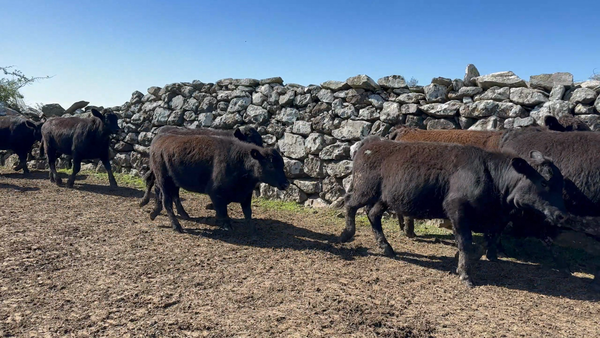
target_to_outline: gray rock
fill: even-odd
[[[257,93],[264,95],[266,97],[268,97],[273,92],[273,88],[269,85],[268,84],[264,84],[257,88]]]
[[[550,93],[549,100],[551,101],[562,100],[564,95],[566,91],[566,87],[562,85],[557,85],[553,87]]]
[[[209,127],[212,125],[213,121],[213,113],[202,113],[197,116],[197,120],[199,124],[203,127]]]
[[[155,109],[153,116],[152,122],[154,126],[161,126],[166,125],[168,120],[171,113],[171,110],[165,108],[159,107]]]
[[[292,184],[285,190],[280,190],[267,184],[261,183],[259,187],[260,195],[261,196],[268,199],[274,199],[278,200],[291,201],[299,203],[303,203],[307,198],[306,194],[299,189],[299,188]]]
[[[454,79],[452,82],[452,90],[456,92],[459,92],[461,88],[465,87],[464,86],[464,81],[460,79]]]
[[[342,180],[342,186],[346,192],[347,192],[352,190],[353,180],[353,175],[350,175],[348,176]]]
[[[282,108],[279,114],[275,115],[275,120],[283,123],[289,125],[291,125],[298,119],[299,115],[299,111],[295,108]]]
[[[442,119],[436,119],[428,118],[430,119],[426,122],[427,126],[427,130],[442,130],[453,129],[457,129],[458,126],[456,124],[453,120],[441,118]]]
[[[460,127],[460,129],[467,129],[477,122],[477,119],[464,117],[459,115],[458,120]]]
[[[283,84],[283,79],[280,77],[270,77],[272,78],[261,79],[259,82],[260,85],[275,84]]]
[[[196,120],[196,116],[193,111],[185,111],[183,117],[185,121],[192,121]]]
[[[579,103],[575,106],[574,110],[574,114],[579,115],[585,115],[594,114],[594,107],[592,106],[584,105],[580,103]]]
[[[378,79],[377,83],[383,88],[389,89],[390,88],[394,89],[403,88],[408,88],[408,87],[405,80],[403,76],[399,75],[392,75],[390,76],[386,76],[379,79]]]
[[[347,84],[349,83],[338,81],[326,81],[321,84],[321,87],[325,89],[329,89],[334,91],[338,91],[347,89],[352,88]]]
[[[323,163],[318,157],[310,156],[304,160],[304,172],[311,177],[316,178],[322,178],[326,177],[326,172],[325,172]]]
[[[419,101],[425,99],[425,95],[420,93],[406,93],[408,94],[403,94],[399,95],[396,99],[396,102],[405,103],[419,103]]]
[[[193,98],[190,98],[189,100],[188,98],[182,108],[184,110],[191,111],[195,113],[196,113],[200,104],[200,103],[197,99]]]
[[[465,71],[464,81],[464,85],[467,86],[474,86],[477,84],[476,83],[473,79],[480,76],[480,74],[476,67],[472,64],[468,64]]]
[[[153,86],[151,87],[149,87],[147,91],[148,93],[148,94],[152,95],[156,97],[159,96],[160,90],[161,92],[161,87]]]
[[[289,90],[288,91],[279,97],[279,104],[282,106],[287,106],[291,105],[294,101],[295,95],[296,95],[295,91]]]
[[[293,183],[295,185],[306,194],[310,195],[321,192],[321,184],[319,180],[309,179],[306,179],[302,180],[294,180]]]
[[[370,135],[380,136],[382,137],[386,136],[389,132],[391,128],[391,125],[381,121],[375,121],[371,129]],[[404,123],[405,117],[404,119],[404,115],[399,122],[400,123]]]
[[[534,106],[548,101],[548,96],[544,93],[540,91],[534,89],[526,88],[510,88],[510,100],[518,104],[526,106]]]
[[[346,82],[350,87],[355,88],[359,88],[367,90],[375,91],[380,89],[380,87],[373,79],[366,75],[356,75],[358,76],[351,77],[346,80]]]
[[[306,151],[309,154],[317,154],[327,145],[325,139],[323,135],[319,133],[312,133],[307,136],[307,137],[305,141],[305,145]]]
[[[304,144],[305,142],[303,137],[301,136],[286,132],[281,140],[278,141],[278,145],[280,150],[286,156],[295,159],[302,159],[306,157],[307,153]]]
[[[352,104],[348,103],[343,103],[340,99],[336,99],[332,104],[333,111],[335,115],[339,116],[340,118],[345,119],[357,116],[356,110],[354,106]]]
[[[227,113],[223,115],[218,117],[217,117],[214,121],[212,125],[214,128],[223,129],[232,129],[235,125],[243,123],[243,119],[239,113]]]
[[[43,105],[41,109],[43,113],[43,115],[47,117],[62,116],[65,112],[65,110],[60,104],[56,103],[50,103],[52,104],[47,104]]]
[[[138,136],[138,142],[143,146],[149,146],[154,136],[155,135],[149,132],[141,132]]]
[[[594,90],[587,88],[578,88],[573,91],[569,99],[570,102],[573,103],[578,104],[576,103],[588,104],[594,102],[598,95]]]
[[[322,192],[320,193],[320,197],[328,201],[335,201],[343,197],[345,193],[343,187],[339,184],[337,178],[330,176],[322,181]]]
[[[595,101],[594,106],[596,110],[596,112],[600,113],[600,96],[598,96]]]
[[[508,87],[500,87],[494,86],[484,92],[480,95],[475,96],[474,101],[488,100],[501,101],[508,100],[510,97],[510,88]],[[478,88],[480,87],[476,87],[474,88]]]
[[[239,97],[232,99],[227,110],[228,113],[240,112],[244,110],[251,104],[252,100],[251,98],[247,97]]]
[[[196,91],[197,91],[194,87],[190,86],[184,86],[182,89],[182,95],[186,98],[191,98]]]
[[[202,102],[198,108],[198,112],[203,113],[209,113],[215,111],[217,104],[217,99],[213,97],[206,97]]]
[[[573,75],[569,73],[565,72],[560,72],[552,74],[545,74],[530,76],[530,80],[529,84],[531,88],[544,90],[548,91],[552,90],[554,86],[558,85],[567,86],[573,86]]]
[[[326,165],[326,170],[329,176],[332,176],[338,178],[342,178],[348,176],[352,171],[352,166],[353,162],[349,160],[342,160],[342,161],[330,163]]]
[[[303,169],[303,163],[300,161],[292,159],[288,159],[287,157],[283,157],[284,163],[284,171],[286,175],[286,177],[291,178],[295,178],[304,177],[305,175]]]
[[[243,118],[246,123],[261,125],[266,124],[269,120],[269,114],[267,110],[259,106],[253,105],[249,105],[247,108]]]
[[[369,106],[359,110],[359,113],[357,118],[361,120],[374,121],[379,119],[380,115],[376,108],[372,107],[373,106]]]
[[[304,204],[305,207],[307,207],[315,209],[320,209],[329,208],[329,203],[326,201],[320,198],[309,198]]]
[[[497,116],[501,118],[506,118],[527,117],[528,113],[522,106],[509,102],[498,102]]]
[[[174,110],[182,110],[185,103],[186,100],[185,99],[182,95],[176,95],[169,103],[169,107]]]
[[[344,120],[341,124],[340,128],[332,131],[332,135],[336,138],[342,140],[357,140],[365,137],[369,135],[372,125],[373,124],[365,121]]]
[[[530,112],[530,116],[533,117],[538,125],[543,125],[543,121],[546,115],[550,115],[559,118],[562,116],[567,116],[572,115],[574,108],[574,104],[566,101],[558,100],[556,101],[550,101],[543,104],[537,106]]]
[[[449,88],[452,86],[452,81],[450,78],[440,77],[435,77],[437,78],[433,78],[431,81],[432,84],[436,84],[444,86],[444,87]]]
[[[418,128],[421,129],[425,129],[426,127],[424,123],[424,119],[423,116],[419,115],[406,115],[406,118],[404,124],[405,126]]]
[[[474,125],[469,128],[469,130],[484,131],[495,131],[503,129],[504,125],[504,121],[496,116],[491,116],[491,117],[477,121]]]
[[[371,103],[372,106],[378,109],[384,108],[383,107],[385,101],[380,95],[376,94],[371,94],[367,96],[367,100]]]
[[[424,105],[420,107],[423,112],[429,115],[436,117],[448,117],[457,115],[460,108],[463,104],[458,101],[450,101],[446,103],[432,103]]]
[[[334,97],[333,92],[329,89],[322,89],[318,92],[317,97],[321,102],[329,103],[331,103],[334,101]]]
[[[415,114],[419,113],[419,106],[416,104],[408,103],[410,104],[403,104],[400,109],[400,113],[403,114]]]
[[[266,101],[267,103],[267,96],[264,95],[264,94],[257,92],[253,94],[252,99],[252,104],[256,105],[257,106],[262,106]]]
[[[294,100],[294,102],[295,106],[300,107],[305,107],[313,101],[311,94],[304,94],[302,95],[297,95]]]
[[[144,114],[138,113],[136,114],[135,114],[131,117],[130,122],[135,125],[140,125],[144,122],[145,116]]]
[[[292,127],[292,132],[303,136],[308,136],[312,131],[312,129],[311,122],[305,121],[295,121]]]
[[[335,123],[334,118],[331,114],[325,113],[324,113],[314,118],[312,122],[313,130],[329,134],[335,129]]]
[[[114,146],[114,150],[118,152],[130,152],[133,150],[133,146],[130,144],[123,142],[119,142]]]
[[[319,153],[319,157],[323,160],[335,160],[348,159],[350,152],[350,147],[348,143],[344,142],[340,142],[324,147],[322,151]]]
[[[235,86],[240,86],[255,87],[259,85],[259,80],[255,79],[246,78],[244,79],[234,79],[231,83]]]
[[[584,121],[590,128],[592,131],[596,131],[600,130],[600,115],[594,114],[590,115],[581,115],[577,116],[580,120]]]
[[[446,86],[435,83],[432,83],[423,87],[425,92],[425,97],[428,103],[436,103],[443,102],[446,100],[448,88]]]
[[[474,78],[478,86],[483,88],[485,90],[490,88],[494,86],[515,88],[518,87],[526,87],[525,81],[518,77],[511,71],[506,71],[504,72],[499,72],[481,76]]]
[[[477,118],[482,118],[487,117],[498,114],[498,109],[499,107],[498,102],[490,100],[484,100],[461,106],[460,111],[460,115],[464,117]]]
[[[400,120],[402,116],[400,109],[400,104],[395,102],[386,102],[383,104],[383,108],[380,114],[380,120],[387,123],[393,124],[397,124]]]

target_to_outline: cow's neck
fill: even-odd
[[[495,189],[499,195],[500,200],[503,207],[509,207],[508,198],[510,194],[516,187],[522,178],[520,174],[516,172],[511,163],[512,157],[501,154],[494,154],[493,161],[488,162],[488,168],[493,178]]]

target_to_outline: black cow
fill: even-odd
[[[50,119],[43,125],[42,130],[43,147],[45,150],[50,170],[50,180],[58,185],[63,184],[56,171],[55,162],[57,158],[63,154],[71,156],[73,160],[73,164],[72,173],[67,183],[68,188],[73,186],[76,174],[80,171],[82,160],[99,158],[102,162],[107,171],[111,187],[118,186],[112,172],[109,157],[109,153],[110,135],[118,132],[119,128],[117,123],[118,119],[116,115],[111,112],[104,114],[93,108],[91,112],[93,116],[89,118],[71,117],[58,117]]]
[[[150,147],[150,165],[156,177],[155,195],[156,205],[149,217],[153,220],[164,206],[174,229],[180,232],[184,231],[173,213],[172,205],[173,199],[179,188],[209,195],[214,206],[218,220],[227,229],[231,228],[230,220],[227,213],[227,205],[232,202],[240,202],[246,221],[251,224],[251,202],[253,191],[260,181],[283,190],[290,186],[283,169],[284,162],[278,151],[272,148],[263,148],[228,137],[201,135],[179,135],[166,133],[155,137]]]
[[[157,130],[157,135],[167,134],[188,135],[210,135],[226,137],[233,137],[241,141],[254,144],[258,146],[263,147],[262,137],[255,128],[248,126],[243,126],[232,131],[230,130],[223,130],[204,128],[192,129],[183,127],[169,126],[163,126]],[[144,206],[149,202],[150,197],[150,193],[155,182],[155,176],[151,168],[144,176],[144,180],[146,184],[146,191],[139,204],[140,208]],[[185,219],[189,219],[189,216],[183,207],[179,195],[179,189],[177,189],[177,193],[172,197],[175,204],[178,214]]]
[[[30,151],[33,144],[37,141],[41,141],[41,128],[44,122],[37,122],[37,123],[19,116],[2,116],[0,119],[0,149],[5,150],[12,150],[19,158],[19,164],[13,169],[17,171],[22,169],[24,174],[30,173],[27,166],[27,156]]]
[[[471,231],[488,233],[488,246],[494,246],[498,236],[507,223],[510,212],[515,208],[537,210],[553,221],[564,218],[564,204],[562,198],[563,179],[561,173],[555,165],[536,151],[531,152],[530,164],[522,158],[494,152],[488,152],[477,147],[449,144],[418,142],[398,142],[369,138],[358,151],[354,160],[352,190],[346,194],[346,227],[339,238],[343,242],[350,240],[355,232],[355,217],[358,207],[369,206],[368,216],[378,244],[387,256],[396,255],[382,232],[381,217],[389,207],[398,214],[421,219],[448,218],[452,221],[459,252],[458,274],[468,285],[472,285],[468,272],[468,259],[479,258],[473,254]],[[531,166],[538,167],[539,172]]]

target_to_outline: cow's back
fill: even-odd
[[[412,128],[400,127],[392,134],[392,139],[396,141],[425,142],[432,142],[451,143],[474,146],[492,151],[498,149],[500,140],[502,136],[502,132],[496,131],[482,131],[460,130],[425,130]]]
[[[109,137],[102,134],[101,125],[102,122],[96,117],[87,118],[73,117],[57,117],[48,120],[42,127],[42,135],[44,142],[48,144],[49,149],[53,149],[63,154],[72,155],[77,152],[81,159],[98,158],[101,153],[106,152],[109,142]]]
[[[22,149],[26,150],[30,149],[33,143],[35,142],[34,129],[26,124],[27,119],[19,116],[5,116],[0,118],[0,149],[7,149],[18,150]]]

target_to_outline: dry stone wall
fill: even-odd
[[[498,130],[541,124],[544,116],[576,115],[587,123],[593,130],[600,128],[600,81],[574,83],[572,74],[560,73],[531,76],[528,82],[520,78],[510,71],[481,75],[474,65],[468,65],[463,79],[435,78],[426,86],[408,87],[403,76],[394,75],[381,78],[376,81],[365,75],[359,75],[343,81],[328,81],[318,85],[286,84],[278,77],[260,80],[252,79],[223,79],[214,84],[197,81],[148,88],[147,93],[134,92],[130,101],[119,107],[112,108],[120,117],[121,133],[115,138],[113,163],[116,171],[141,174],[148,169],[147,149],[158,127],[169,125],[230,129],[243,125],[252,125],[258,130],[267,146],[278,146],[284,158],[286,173],[293,183],[286,192],[262,184],[256,193],[266,197],[289,200],[313,206],[342,205],[345,191],[350,187],[352,164],[350,158],[351,146],[368,135],[386,136],[396,124],[428,129]]]

